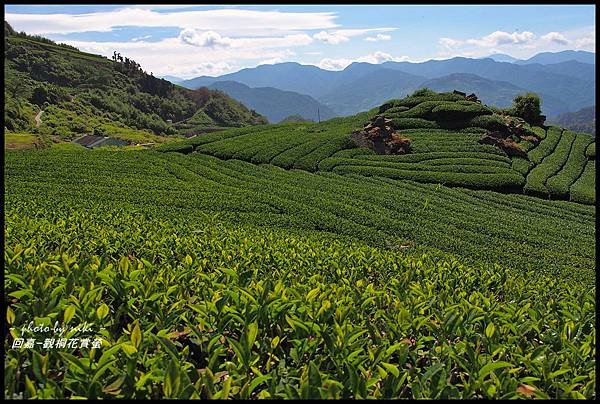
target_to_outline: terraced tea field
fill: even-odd
[[[564,130],[552,126],[548,131],[548,136],[535,148],[528,153],[531,167],[527,175],[527,182],[524,188],[525,192],[535,195],[548,196],[584,203],[595,203],[595,188],[594,184],[595,170],[594,158],[595,154],[595,142],[591,135]],[[589,148],[590,152],[586,153]]]
[[[595,175],[595,167],[592,163],[584,170],[595,154],[595,143],[590,135],[565,131],[557,127],[526,127],[525,130],[541,139],[538,145],[524,141],[520,144],[527,151],[527,157],[509,157],[506,152],[498,147],[478,142],[484,132],[501,128],[504,124],[502,119],[484,106],[475,102],[458,101],[461,97],[451,93],[423,96],[415,96],[389,102],[377,109],[348,118],[337,118],[321,124],[284,124],[224,131],[161,147],[160,151],[196,152],[224,159],[238,159],[257,164],[262,163],[275,165],[287,169],[298,169],[310,171],[330,171],[340,174],[354,174],[478,189],[525,193],[546,198],[569,200],[589,204],[595,203],[595,187],[590,187]],[[411,140],[412,153],[403,155],[379,155],[366,148],[359,148],[349,137],[349,133],[362,127],[367,121],[378,113],[393,120],[392,125]]]
[[[518,188],[525,184],[524,176],[511,168],[511,159],[501,150],[493,146],[479,144],[480,133],[445,131],[406,130],[401,132],[413,140],[414,152],[408,155],[382,156],[374,154],[368,149],[358,149],[348,137],[348,133],[359,126],[360,119],[341,125],[328,121],[337,130],[329,131],[326,125],[309,124],[302,126],[292,124],[271,126],[250,132],[237,130],[207,136],[160,149],[164,151],[195,151],[225,159],[239,159],[254,163],[267,163],[288,169],[292,168],[310,171],[331,171],[410,180],[476,188],[495,189]]]
[[[135,399],[190,398],[596,398],[595,323],[595,143],[585,136],[556,128],[526,128],[542,139],[538,144],[522,142],[527,158],[509,157],[502,148],[479,143],[486,126],[498,118],[480,105],[418,101],[386,103],[388,114],[405,114],[392,119],[422,119],[439,127],[400,129],[412,141],[410,154],[382,155],[354,144],[347,135],[381,111],[376,110],[319,124],[296,123],[239,128],[207,134],[152,150],[121,151],[56,148],[5,152],[5,298],[9,336],[5,341],[5,398],[131,398]],[[37,335],[23,326],[30,323],[45,325],[93,325],[88,337],[101,341],[101,346],[28,349],[11,346],[19,338],[52,337],[51,330]],[[465,113],[463,127],[443,128],[438,123],[450,113]]]

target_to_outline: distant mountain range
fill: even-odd
[[[479,58],[482,59],[489,58],[495,61],[500,62],[504,62],[513,63],[521,60],[516,58],[515,58],[509,55],[505,54],[496,53],[485,57]]]
[[[435,60],[422,63],[398,62],[385,62],[380,66],[395,69],[409,73],[422,75],[430,79],[437,78],[456,73],[464,73],[473,74],[491,80],[507,82],[521,88],[561,100],[567,109],[559,110],[549,109],[543,104],[544,112],[548,115],[555,115],[562,112],[568,112],[577,110],[583,107],[595,104],[595,67],[579,77],[574,77],[566,70],[575,69],[585,70],[580,62],[573,61],[561,63],[560,69],[561,73],[551,72],[552,65],[531,64],[525,65],[494,61],[490,59],[471,59],[459,57],[441,61]]]
[[[512,101],[517,95],[527,92],[527,90],[505,81],[489,80],[473,74],[463,73],[454,73],[449,75],[429,80],[421,84],[421,87],[426,87],[439,92],[447,92],[456,89],[468,93],[474,93],[486,104],[493,105],[499,107],[508,107],[512,105]],[[537,93],[542,98],[544,109],[552,111],[559,110],[564,110],[567,108],[566,104],[557,98],[543,93]]]
[[[358,112],[368,110],[389,100],[395,98],[403,98],[417,89],[422,86],[419,84],[426,80],[424,77],[391,69],[379,68],[371,70],[363,66],[367,70],[362,74],[353,80],[340,80],[340,84],[332,89],[326,94],[319,96],[318,99],[337,113],[342,116],[352,115]]]
[[[580,51],[566,50],[567,51],[555,52],[545,52],[539,53],[528,59],[518,59],[506,54],[496,53],[480,59],[489,58],[499,62],[506,62],[520,64],[522,65],[535,63],[542,64],[553,64],[570,61],[576,61],[582,63],[595,64],[595,52]]]
[[[595,136],[595,106],[590,106],[575,112],[570,112],[561,114],[555,117],[551,117],[546,120],[550,123],[570,129],[577,132],[589,133]]]
[[[427,86],[438,91],[457,90],[476,93],[484,102],[502,107],[510,105],[515,95],[530,91],[539,94],[542,99],[542,111],[549,116],[575,111],[590,105],[595,105],[595,53],[580,51],[564,51],[553,53],[541,53],[526,60],[518,60],[508,55],[497,54],[481,59],[458,57],[446,60],[432,60],[420,63],[406,62],[386,62],[381,64],[353,63],[341,71],[324,70],[312,65],[303,65],[293,62],[259,66],[216,77],[204,76],[178,82],[182,86],[193,89],[224,81],[240,83],[252,89],[267,87],[284,91],[298,93],[293,95],[297,99],[298,95],[308,95],[314,100],[306,99],[311,107],[305,107],[291,100],[279,101],[285,105],[296,105],[296,110],[285,110],[285,116],[297,114],[309,119],[300,109],[311,110],[315,101],[331,109],[335,115],[351,115],[374,107],[389,99],[402,97],[419,88]],[[282,116],[284,112],[273,110],[274,116]],[[259,113],[270,114],[249,104]],[[237,96],[224,90],[233,98]],[[271,103],[276,110],[278,103]]]
[[[277,123],[284,119],[293,115],[300,115],[301,117],[315,121],[322,120],[327,120],[336,116],[336,113],[326,106],[320,103],[313,98],[309,96],[290,91],[281,90],[271,87],[264,87],[252,88],[243,84],[233,81],[219,81],[208,86],[209,89],[219,90],[224,92],[231,97],[241,102],[248,107],[265,116],[272,123]]]
[[[539,63],[542,64],[552,64],[570,61],[576,61],[582,63],[595,64],[595,53],[591,52],[583,51],[566,50],[559,52],[545,52],[539,53],[532,57],[526,60],[515,62],[521,64]]]

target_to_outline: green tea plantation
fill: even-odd
[[[205,155],[136,151],[49,149],[5,152],[5,299],[8,334],[5,343],[5,398],[214,398],[596,398],[594,206],[516,194],[508,194],[327,170],[314,172]],[[82,343],[43,348],[41,341],[56,338],[55,326],[64,327],[62,338]],[[13,346],[18,339],[40,341],[34,348]],[[98,341],[96,345],[83,346],[83,339]],[[252,129],[235,129],[240,137]]]

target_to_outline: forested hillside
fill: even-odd
[[[575,112],[565,113],[549,118],[549,121],[555,124],[575,131],[587,133],[595,136],[595,106],[590,106]]]
[[[201,89],[194,91],[176,86],[145,71],[135,61],[116,53],[111,60],[104,57],[83,52],[67,45],[57,44],[45,38],[15,33],[9,25],[5,22],[5,126],[8,131],[19,132],[32,132],[60,138],[69,138],[84,134],[96,134],[129,138],[138,138],[147,135],[174,135],[215,127],[235,127],[266,123],[263,117],[223,93]],[[186,125],[177,125],[184,120]]]

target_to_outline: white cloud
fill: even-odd
[[[395,57],[385,52],[378,51],[374,53],[362,57],[356,60],[360,62],[365,62],[369,63],[378,64],[389,61],[405,61],[409,59],[408,56]]]
[[[516,32],[511,33],[500,31],[496,31],[480,38],[458,39],[445,37],[438,39],[442,49],[437,56],[445,58],[458,56],[475,58],[486,56],[492,53],[507,53],[518,58],[528,58],[540,52],[555,52],[567,49],[581,49],[593,51],[595,46],[595,27],[584,27],[571,31],[560,32],[552,31],[539,36],[530,31]]]
[[[327,70],[342,70],[353,62],[352,60],[344,58],[335,59],[329,58],[324,58],[316,64],[319,68]]]
[[[251,37],[233,38],[222,36],[218,33],[214,31],[204,31],[189,28],[181,31],[178,37],[179,41],[184,44],[196,47],[209,48],[254,48],[258,50],[262,48],[271,48],[308,45],[314,41],[308,34],[299,34],[287,35],[279,37]]]
[[[286,49],[277,56],[263,60],[256,64],[256,66],[260,65],[271,64],[275,64],[282,63],[289,59],[291,57],[296,55],[296,53],[295,52],[290,50],[291,49]]]
[[[595,49],[595,35],[588,35],[590,36],[585,36],[577,39],[573,41],[575,48],[580,49],[588,49],[592,51],[596,50]]]
[[[195,29],[188,28],[181,31],[178,38],[184,43],[195,46],[200,47],[207,47],[211,48],[218,47],[227,47],[231,46],[232,42],[231,38],[223,37],[218,33],[214,31],[206,31],[202,32]]]
[[[232,70],[232,66],[230,64],[223,62],[214,63],[208,62],[201,62],[193,68],[186,73],[192,77],[196,77],[201,75],[205,75],[216,76],[228,73]],[[171,65],[167,65],[167,71],[170,71],[174,73],[178,72],[177,68]]]
[[[178,37],[165,39],[155,42],[106,42],[64,41],[68,44],[74,46],[83,51],[103,55],[107,57],[112,56],[114,50],[140,63],[143,69],[156,75],[172,75],[184,78],[189,78],[206,74],[210,75],[223,74],[262,63],[274,63],[288,59],[296,54],[289,47],[290,43],[295,44],[313,40],[306,35],[301,34],[299,39],[294,35],[270,38],[241,38],[231,39],[231,46],[202,46],[203,42],[193,45],[184,42]]]
[[[368,33],[383,32],[390,32],[396,30],[397,28],[386,27],[382,28],[378,28],[356,29],[339,29],[334,31],[335,33],[349,37],[358,36],[363,35]]]
[[[275,57],[269,59],[263,60],[258,63],[258,65],[270,65],[282,63],[284,62],[284,58],[282,57]]]
[[[131,41],[135,42],[138,41],[151,38],[153,36],[151,35],[144,35],[146,36],[132,38]]]
[[[233,40],[232,47],[243,48],[254,48],[256,51],[260,51],[264,48],[274,48],[281,47],[302,46],[310,44],[314,41],[308,34],[293,34],[291,35],[287,35],[280,37],[259,37],[239,38]]]
[[[313,37],[314,39],[333,45],[341,44],[340,43],[349,41],[349,37],[342,35],[338,33],[329,33],[325,31],[321,31],[321,32],[314,34]]]
[[[468,39],[465,43],[481,47],[490,47],[509,44],[524,44],[529,42],[535,38],[535,34],[529,31],[508,33],[503,31],[496,31],[480,39]]]
[[[541,37],[542,41],[543,40],[554,42],[560,44],[565,45],[569,44],[569,40],[562,34],[558,32],[549,32]]]
[[[463,44],[465,42],[464,41],[452,39],[453,38],[451,38],[444,37],[439,39],[439,43],[444,46],[444,47],[449,49],[454,48]]]
[[[365,41],[373,42],[382,41],[386,41],[391,40],[391,36],[390,35],[382,34],[378,34],[375,36],[370,36],[365,38]]]
[[[349,41],[350,36],[351,37],[363,35],[368,33],[379,32],[387,32],[396,30],[396,28],[370,28],[366,29],[341,29],[329,32],[323,31],[313,35],[313,38],[330,44],[335,45],[345,42]],[[378,34],[376,35],[378,36],[370,38],[376,38],[376,40],[388,40],[392,38],[388,35]]]
[[[260,35],[289,34],[304,30],[329,29],[339,27],[334,21],[337,13],[329,12],[288,12],[229,9],[159,12],[148,9],[129,6],[124,8],[107,11],[77,14],[29,14],[5,13],[5,19],[18,31],[24,31],[31,34],[65,34],[83,32],[108,32],[118,27],[128,26],[141,27],[176,27],[182,29],[191,28],[200,29],[204,31],[217,31],[222,35]]]
[[[349,65],[354,62],[364,62],[374,64],[380,64],[389,61],[405,61],[410,59],[406,56],[395,57],[385,52],[378,51],[373,53],[353,59],[345,58],[334,59],[328,58],[322,59],[315,65],[323,69],[330,70],[343,70]]]
[[[536,35],[529,31],[508,33],[503,31],[496,31],[481,38],[461,40],[443,37],[439,39],[440,44],[447,48],[455,48],[466,44],[486,48],[510,44],[525,44],[535,39]]]

